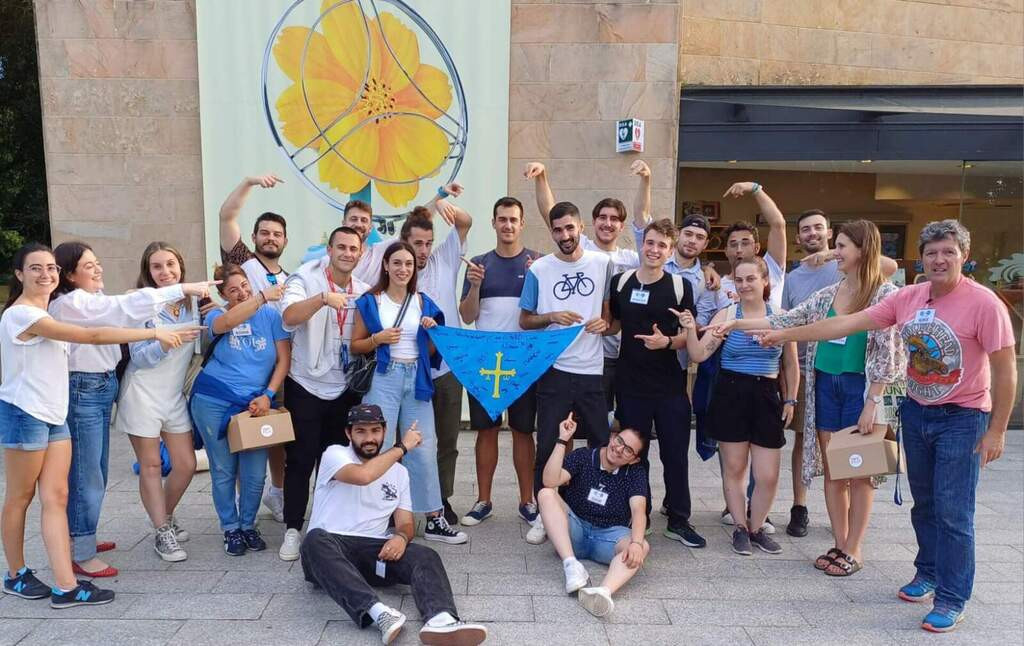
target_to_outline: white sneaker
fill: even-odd
[[[587,586],[590,580],[589,574],[585,567],[578,560],[574,559],[568,563],[563,565],[565,573],[565,589],[567,594],[571,594]]]
[[[262,503],[271,513],[274,520],[279,523],[284,523],[283,513],[284,509],[283,490],[279,490],[275,493],[268,484],[265,492],[262,498]]]
[[[543,543],[547,537],[546,530],[540,515],[527,533],[525,539],[529,544],[538,545]]]
[[[154,549],[163,560],[170,562],[179,562],[187,559],[187,554],[180,546],[173,530],[167,523],[156,530]]]
[[[776,533],[776,528],[768,518],[761,529],[767,534],[772,535]]]
[[[382,643],[386,645],[390,645],[398,635],[406,621],[406,616],[397,610],[390,609],[380,612],[375,623],[381,634]]]
[[[614,602],[607,588],[601,586],[584,588],[579,591],[578,600],[583,607],[594,616],[603,617],[611,613],[614,608]]]
[[[454,530],[447,522],[443,514],[435,517],[427,517],[423,533],[424,539],[452,544],[465,544],[468,540],[468,535],[464,532]]]
[[[724,510],[721,515],[721,524],[731,526],[735,524],[734,520],[731,514],[728,510]]]
[[[300,531],[296,529],[288,529],[284,536],[282,544],[279,550],[279,559],[286,561],[294,561],[299,559],[302,537]]]
[[[168,519],[167,523],[171,528],[174,531],[175,537],[180,544],[188,541],[190,537],[190,533],[180,527],[173,513]]]
[[[420,641],[424,644],[435,646],[475,646],[485,641],[488,635],[487,628],[480,624],[467,623],[462,621],[455,622],[439,626],[424,625],[419,634]]]

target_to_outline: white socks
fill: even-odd
[[[380,602],[375,602],[367,612],[375,622],[377,621],[379,616],[382,612],[389,611],[397,612]]]
[[[437,627],[449,625],[456,623],[456,619],[448,612],[444,611],[439,613],[426,622],[426,625],[432,627]]]
[[[578,562],[576,558],[574,557],[568,557],[563,560],[563,568],[567,569],[574,563]]]
[[[283,496],[283,488],[276,487],[271,484],[268,489],[268,495],[278,497]]]

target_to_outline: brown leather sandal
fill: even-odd
[[[814,566],[817,570],[824,571],[831,565],[834,563],[836,558],[837,558],[844,553],[836,547],[834,547],[815,559]]]
[[[862,564],[855,558],[843,552],[838,555],[830,565],[839,568],[839,572],[828,571],[827,567],[824,571],[825,575],[836,577],[846,577],[856,573],[862,569]]]

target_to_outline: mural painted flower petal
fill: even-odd
[[[393,92],[398,91],[409,85],[409,77],[414,75],[420,66],[419,44],[415,33],[399,21],[393,14],[385,12],[380,14],[380,26],[374,30],[378,41],[376,49],[381,58],[380,72],[382,81],[390,87]]]
[[[385,150],[398,156],[411,173],[411,177],[423,177],[433,175],[449,153],[450,146],[445,132],[431,120],[411,115],[400,115],[390,120],[387,128],[382,134],[382,144]]]
[[[443,71],[433,66],[424,64],[419,66],[414,76],[414,83],[406,86],[403,90],[396,94],[396,102],[405,108],[425,115],[433,119],[440,117],[442,113],[450,107],[452,100],[452,92],[448,77]]]
[[[372,27],[368,27],[369,21],[364,19],[364,14],[355,0],[331,9],[338,0],[322,0],[321,13],[327,12],[322,21],[325,36],[330,48],[343,71],[351,81],[353,89],[361,87],[367,74],[369,46],[376,46],[376,39],[368,38],[368,34],[372,32]],[[370,57],[369,77],[379,76],[380,57],[374,52]]]
[[[363,116],[354,112],[327,131],[327,139],[332,142],[340,142],[317,163],[320,180],[340,191],[351,194],[361,190],[369,180],[366,175],[372,172],[378,162],[380,146],[379,126],[373,122],[358,126]]]
[[[290,86],[280,95],[276,103],[279,118],[283,125],[282,130],[284,136],[295,146],[304,146],[318,135],[319,131],[311,117],[306,101],[313,110],[316,121],[321,127],[325,126],[350,106],[354,98],[352,90],[345,86],[331,81],[308,79],[305,84],[306,99],[303,98],[303,86],[297,83]],[[318,143],[314,141],[311,147],[319,147]]]
[[[273,48],[274,57],[282,71],[294,82],[300,81],[300,74],[304,74],[306,79],[333,80],[355,88],[355,82],[351,80],[337,62],[324,36],[318,32],[300,27],[288,27],[282,30]],[[305,61],[303,62],[303,52],[305,51]],[[306,43],[309,37],[308,50]]]

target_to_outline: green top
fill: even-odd
[[[864,374],[867,339],[867,332],[862,331],[843,338],[830,341],[822,341],[817,344],[817,349],[814,368],[825,373],[836,375],[847,373]],[[826,318],[831,318],[836,316],[834,308],[830,307]]]

